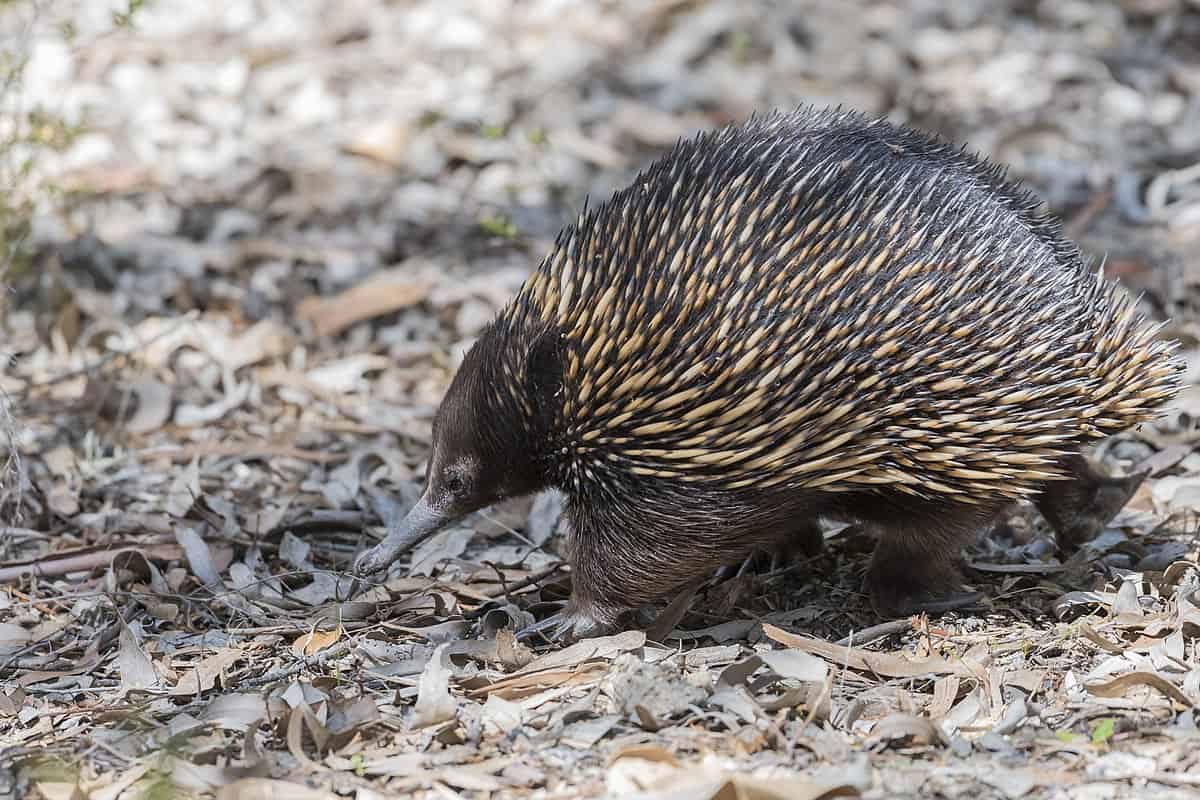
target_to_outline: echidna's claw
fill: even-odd
[[[880,593],[872,592],[871,596],[873,608],[881,616],[887,618],[900,618],[922,613],[934,615],[970,608],[978,605],[983,598],[982,592],[957,591],[938,594],[927,592],[914,596],[889,597],[885,599]]]
[[[607,633],[612,626],[604,623],[587,613],[569,608],[556,613],[517,632],[516,637],[518,641],[527,641],[541,634],[551,641],[563,644]]]
[[[556,639],[561,632],[560,628],[564,623],[564,612],[557,612],[522,629],[516,633],[516,640],[521,641],[527,641],[550,631],[547,638]]]

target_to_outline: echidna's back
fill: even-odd
[[[561,427],[576,456],[598,470],[615,470],[735,487],[791,485],[846,490],[881,484],[923,494],[1023,494],[1053,472],[1057,461],[1082,442],[1148,419],[1174,387],[1176,368],[1124,296],[1099,280],[1031,195],[1005,180],[999,170],[923,135],[849,113],[804,111],[768,116],[681,144],[627,188],[565,232],[508,313],[555,322],[568,343]]]

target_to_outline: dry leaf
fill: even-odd
[[[814,655],[799,649],[763,651],[759,656],[765,665],[782,677],[808,682],[823,682],[828,674],[828,666],[826,662]]]
[[[214,697],[198,715],[199,719],[223,729],[245,732],[267,716],[266,702],[261,695],[246,693],[226,693]]]
[[[1088,683],[1085,687],[1091,694],[1102,697],[1122,697],[1128,689],[1137,686],[1149,686],[1186,707],[1192,707],[1196,704],[1190,699],[1174,684],[1165,678],[1155,673],[1143,671],[1135,671],[1120,676],[1110,681],[1098,683]]]
[[[219,648],[217,652],[204,658],[186,672],[169,690],[171,696],[189,696],[199,694],[215,687],[217,678],[224,673],[225,669],[245,657],[245,653],[239,648]]]
[[[981,677],[984,665],[965,660],[953,661],[935,657],[920,659],[910,659],[897,654],[882,653],[840,646],[824,641],[791,633],[764,622],[763,629],[767,636],[781,644],[820,656],[838,667],[844,667],[864,671],[885,677],[915,677],[925,675],[953,674],[962,677]]]
[[[441,644],[434,652],[421,674],[418,684],[418,698],[410,722],[410,727],[414,729],[436,724],[454,718],[458,704],[449,691],[449,685],[451,670],[447,654],[448,644]]]
[[[733,774],[708,766],[690,765],[674,766],[672,761],[658,760],[655,753],[651,759],[632,755],[616,759],[610,766],[606,778],[608,796],[626,798],[630,800],[823,800],[840,797],[859,797],[859,790],[848,784],[831,784],[812,780],[799,774],[783,775],[773,772],[770,777],[761,779],[746,775]]]
[[[159,678],[149,657],[142,648],[132,629],[118,616],[120,628],[119,638],[118,669],[121,680],[119,693],[122,697],[130,691],[139,690],[155,689],[159,687]]]
[[[395,269],[378,271],[362,283],[332,298],[309,297],[300,303],[295,314],[301,319],[311,322],[318,336],[332,336],[359,322],[412,306],[423,301],[428,296],[433,284],[427,276],[414,276],[412,266],[404,266]]]
[[[193,459],[187,467],[178,471],[167,494],[165,506],[165,510],[173,517],[182,518],[188,513],[194,503],[201,495],[198,459]]]
[[[310,656],[338,642],[345,631],[340,626],[333,631],[311,631],[298,637],[292,644],[293,651],[302,656]]]
[[[136,410],[125,425],[126,430],[135,433],[145,433],[160,429],[171,417],[173,399],[170,387],[160,381],[145,378],[136,382],[130,387],[137,400]]]
[[[895,713],[877,722],[871,732],[872,739],[879,744],[889,745],[899,743],[903,746],[914,745],[945,745],[945,738],[940,729],[927,718],[903,713]]]
[[[339,796],[333,792],[309,787],[293,782],[263,778],[246,778],[221,788],[217,794],[217,800],[339,800]]]

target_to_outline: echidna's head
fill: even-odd
[[[528,494],[546,487],[552,479],[552,432],[556,399],[561,383],[558,334],[545,328],[531,329],[500,319],[486,329],[466,356],[434,417],[432,450],[427,469],[426,485],[419,501],[380,544],[360,555],[354,568],[360,575],[378,571],[416,544],[457,519],[506,498]]]

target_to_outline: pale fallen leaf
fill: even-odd
[[[313,788],[294,782],[261,778],[246,778],[220,788],[216,796],[218,800],[338,800],[338,795],[331,791]]]
[[[416,305],[427,297],[433,284],[429,276],[414,276],[411,266],[402,266],[394,269],[378,271],[364,282],[333,297],[328,298],[314,297],[307,298],[299,304],[296,314],[298,318],[311,322],[318,336],[332,336],[359,322]]]
[[[481,710],[481,716],[485,725],[489,725],[499,732],[507,734],[518,729],[523,721],[524,714],[521,706],[494,693],[489,695]]]
[[[984,665],[964,659],[953,661],[937,657],[910,658],[897,654],[883,653],[841,646],[825,641],[788,632],[764,622],[763,629],[767,636],[781,644],[820,656],[836,666],[865,671],[886,677],[913,677],[932,674],[951,674],[963,677],[980,677]]]
[[[265,700],[259,695],[247,693],[228,693],[218,695],[211,700],[199,714],[199,719],[223,729],[245,732],[265,717],[267,713]]]
[[[134,413],[124,425],[127,430],[134,433],[146,433],[160,429],[171,417],[173,399],[170,387],[159,381],[147,377],[134,383],[131,388],[136,398],[136,408]]]
[[[1187,707],[1192,707],[1196,704],[1185,695],[1179,687],[1165,678],[1153,672],[1141,671],[1135,671],[1120,676],[1112,680],[1105,682],[1091,683],[1084,685],[1088,692],[1099,697],[1121,697],[1131,688],[1138,686],[1146,686],[1154,689],[1181,704]]]
[[[239,648],[218,648],[214,654],[202,658],[197,664],[186,671],[169,691],[171,696],[191,696],[213,689],[217,680],[227,668],[245,657],[245,653]]]
[[[928,707],[927,712],[931,719],[938,720],[947,714],[954,705],[960,684],[960,677],[951,675],[940,677],[934,682],[933,691],[933,698]]]
[[[707,765],[688,764],[676,765],[668,761],[632,755],[613,760],[606,776],[607,796],[626,798],[630,800],[825,800],[829,798],[860,796],[859,790],[851,785],[816,781],[798,773],[784,774],[774,771],[768,779],[732,773]]]
[[[373,160],[396,167],[408,167],[408,148],[411,137],[411,124],[401,120],[379,120],[369,123],[355,131],[343,148],[348,153]]]
[[[522,670],[514,675],[533,673],[552,668],[579,664],[590,659],[610,659],[620,653],[635,650],[645,645],[646,641],[645,632],[632,630],[609,636],[597,637],[579,641],[562,650],[551,652],[533,661]]]
[[[171,516],[179,518],[185,516],[201,493],[199,482],[199,470],[198,459],[193,459],[188,466],[178,471],[167,493],[165,504],[165,509]]]
[[[451,670],[446,653],[449,644],[441,644],[435,651],[423,670],[418,683],[418,697],[410,721],[411,728],[415,729],[439,723],[454,718],[456,712],[457,704],[449,691],[449,685]]]
[[[924,745],[945,744],[945,738],[941,730],[927,718],[903,713],[895,713],[877,722],[871,732],[871,739],[879,745],[889,745],[898,743],[904,745]]]
[[[475,535],[474,528],[458,526],[440,532],[414,548],[408,573],[411,576],[430,576],[437,566],[443,562],[459,557],[466,549]]]
[[[181,402],[174,414],[174,423],[181,427],[192,427],[211,424],[220,420],[232,411],[240,407],[249,399],[253,386],[249,380],[239,383],[229,373],[223,383],[224,396],[211,404],[200,406]]]
[[[777,674],[783,677],[808,682],[823,682],[828,674],[828,664],[821,658],[799,649],[765,651],[759,654],[762,662]]]
[[[9,655],[19,651],[29,644],[31,640],[31,634],[29,630],[15,623],[0,622],[0,655]]]
[[[300,655],[310,656],[338,642],[343,634],[341,626],[331,631],[311,631],[300,636],[292,644],[293,651]]]
[[[153,689],[159,687],[159,678],[149,657],[140,645],[134,632],[119,616],[118,618],[120,629],[119,637],[118,670],[121,680],[119,694],[123,696],[131,691]]]
[[[337,394],[348,394],[368,390],[371,385],[366,376],[371,372],[376,372],[394,366],[392,360],[382,356],[371,354],[357,354],[341,359],[325,363],[308,371],[305,375],[306,380],[324,393]]]
[[[87,800],[117,800],[125,790],[143,777],[152,767],[147,764],[135,765],[119,774],[113,775],[110,782],[103,786],[91,789],[87,795]]]
[[[207,589],[214,592],[223,590],[224,586],[219,574],[213,562],[211,553],[207,543],[194,529],[180,525],[175,530],[175,536],[177,541],[183,548],[188,563],[194,576],[198,578]]]

